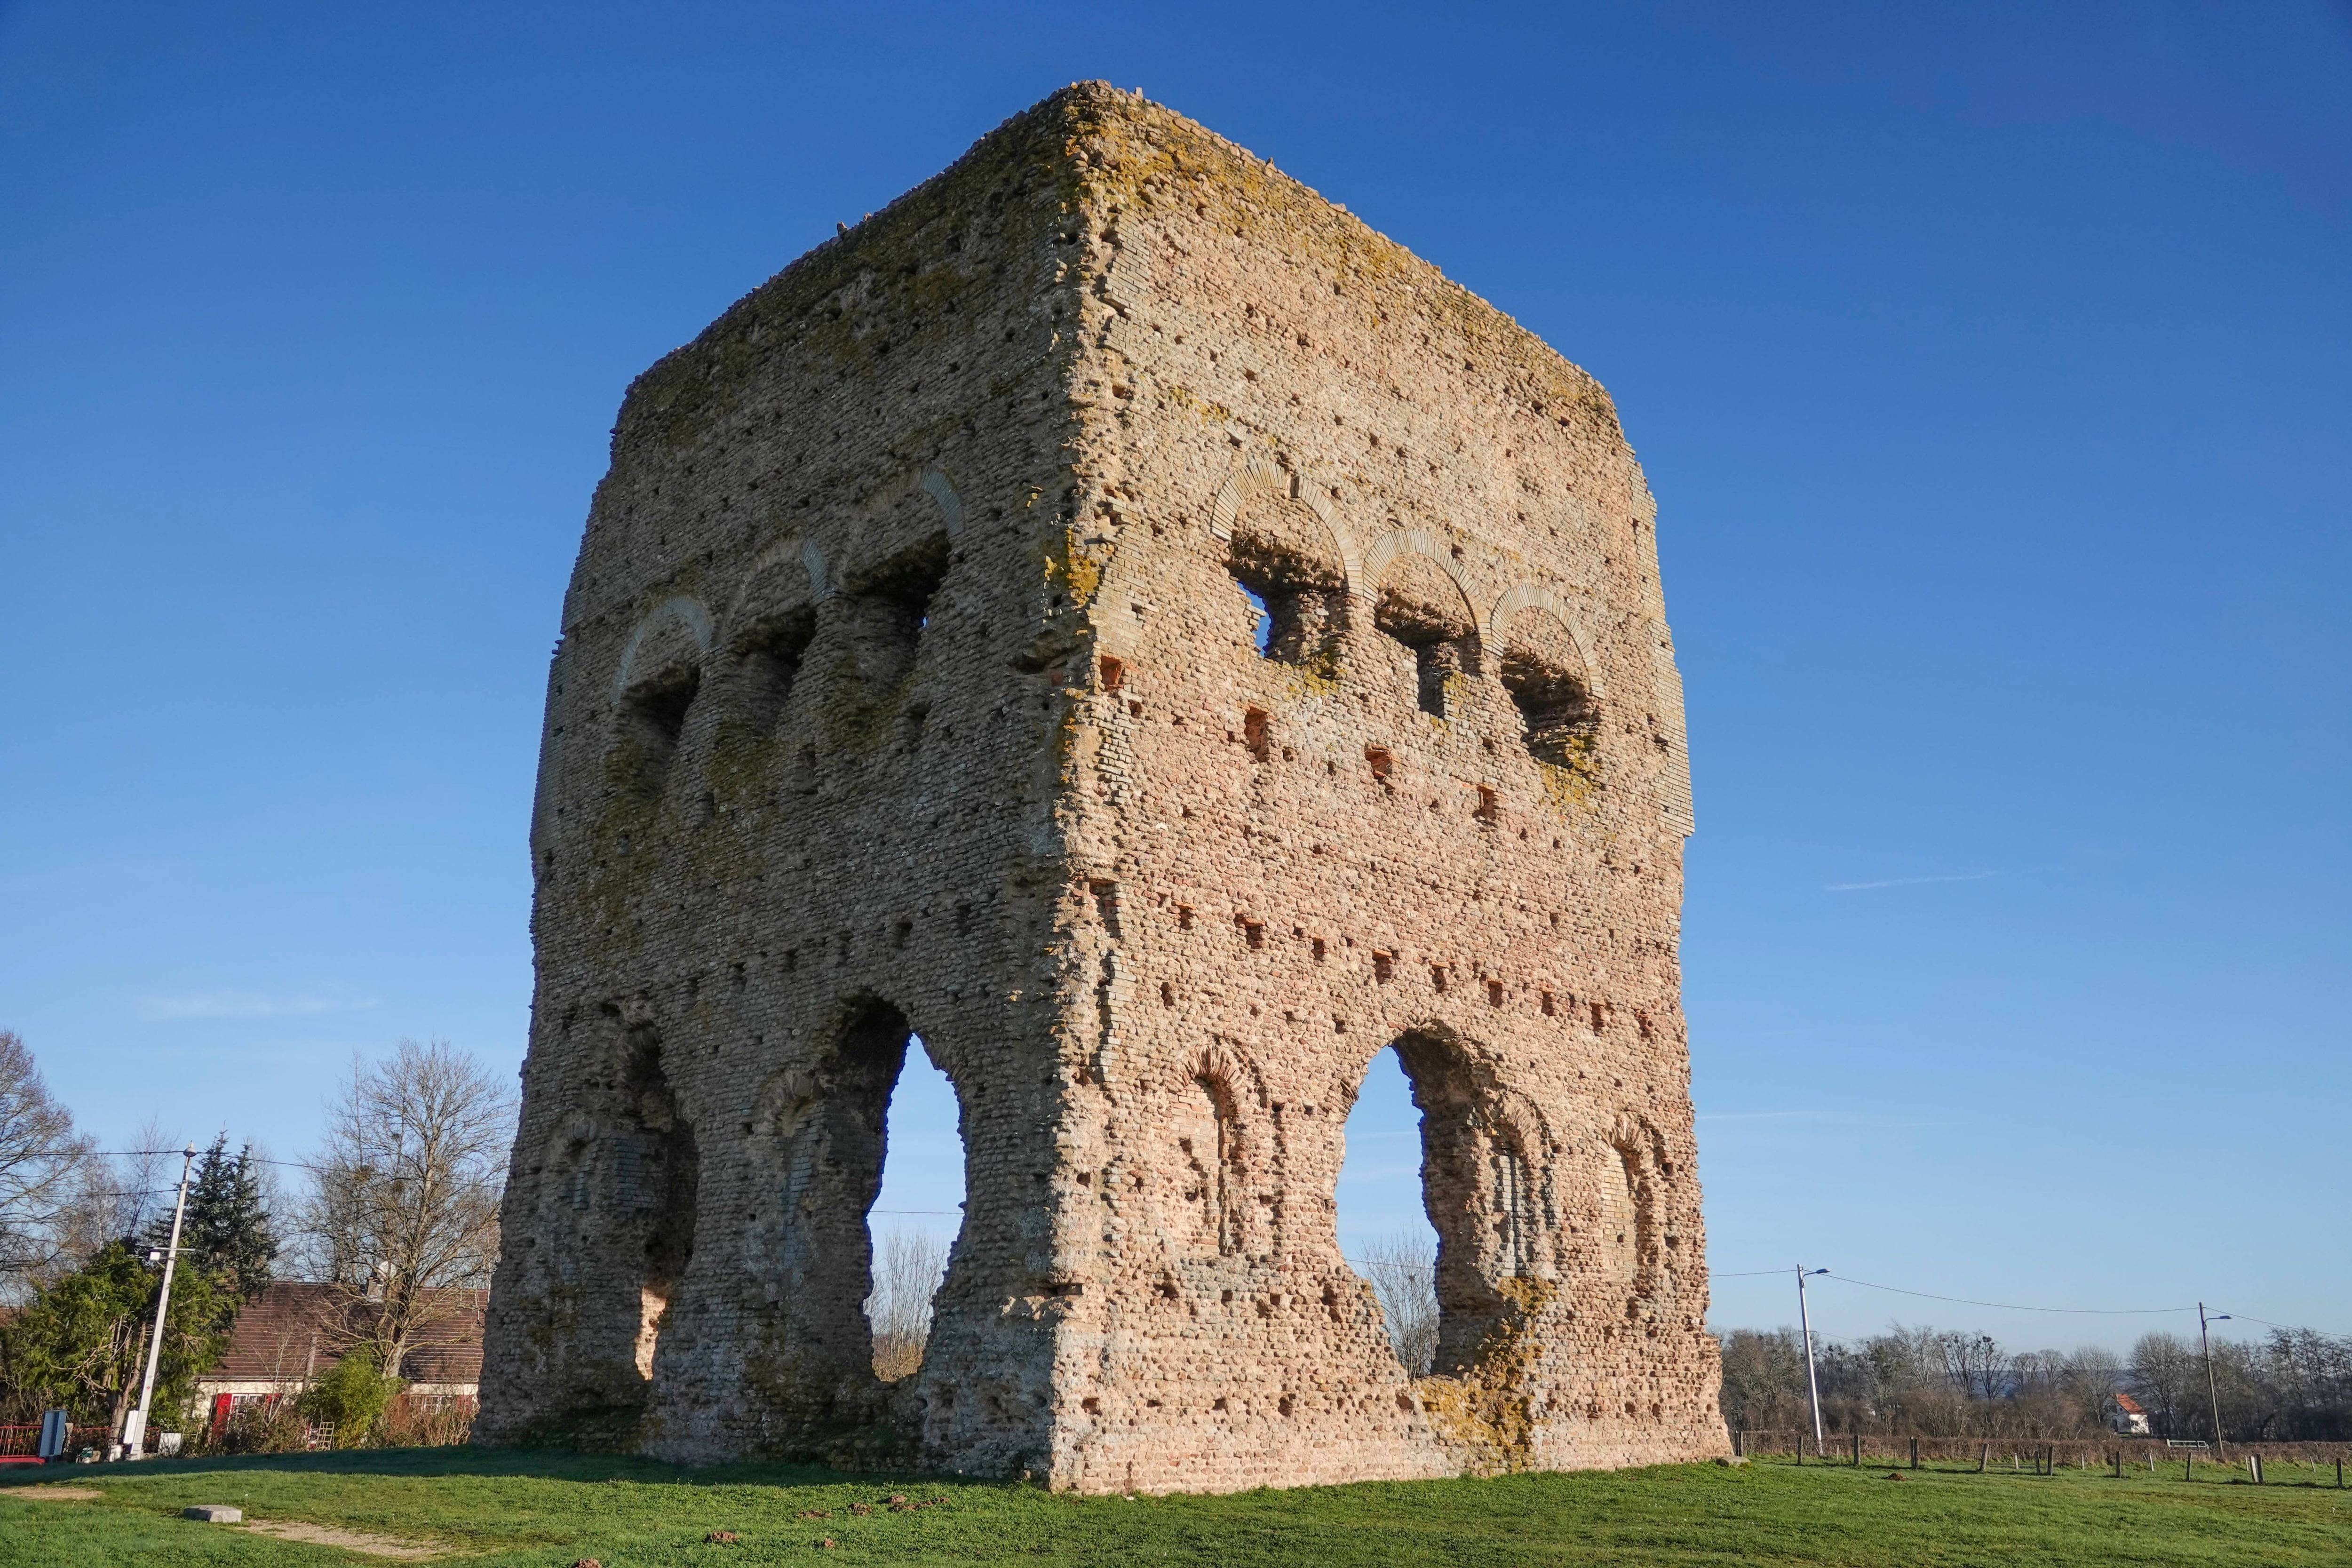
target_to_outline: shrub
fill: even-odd
[[[313,1422],[332,1426],[336,1448],[362,1447],[373,1440],[386,1406],[404,1385],[399,1379],[383,1373],[372,1348],[362,1347],[352,1350],[300,1397],[300,1413]]]

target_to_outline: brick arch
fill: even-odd
[[[1286,469],[1263,454],[1250,456],[1228,478],[1213,502],[1209,521],[1210,532],[1221,542],[1230,542],[1241,513],[1251,500],[1261,498],[1300,500],[1318,518],[1340,564],[1347,591],[1353,593],[1363,578],[1361,563],[1336,519],[1328,500],[1319,496],[1296,474]]]
[[[751,598],[755,585],[781,566],[789,574],[790,565],[796,561],[805,574],[812,604],[827,597],[826,582],[827,561],[823,551],[813,539],[775,546],[761,554],[741,575],[739,586],[720,624],[730,637],[741,629],[746,615],[758,612]]]
[[[1399,528],[1383,536],[1365,552],[1362,564],[1362,580],[1368,592],[1377,592],[1381,574],[1395,561],[1405,554],[1416,554],[1430,559],[1460,593],[1465,618],[1473,628],[1473,635],[1483,639],[1486,628],[1468,587],[1447,545],[1434,534],[1421,529]]]
[[[946,475],[938,468],[925,470],[919,482],[919,487],[931,497],[942,512],[947,531],[951,538],[961,534],[964,526],[964,503]]]
[[[1520,612],[1532,609],[1548,615],[1559,623],[1575,647],[1583,668],[1577,672],[1596,701],[1605,698],[1592,653],[1591,640],[1581,623],[1582,617],[1574,605],[1539,584],[1521,582],[1506,591],[1497,600],[1485,620],[1484,635],[1488,646],[1500,650],[1509,622]]]
[[[1445,715],[1444,682],[1454,678],[1476,679],[1487,664],[1484,624],[1449,548],[1438,536],[1422,529],[1398,528],[1375,543],[1365,561],[1364,590],[1374,605],[1370,625],[1414,650],[1418,701],[1423,711],[1441,717]],[[1424,561],[1435,569],[1436,577],[1450,586],[1461,614],[1461,635],[1444,635],[1412,613],[1404,616],[1402,625],[1391,621],[1391,605],[1382,586],[1390,568],[1407,559]]]
[[[714,626],[709,610],[700,601],[689,595],[675,595],[662,602],[640,620],[624,651],[613,689],[616,698],[629,689],[635,672],[636,660],[645,645],[661,627],[673,621],[684,626],[693,638],[698,653],[707,655],[712,644]]]

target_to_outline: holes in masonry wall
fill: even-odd
[[[1269,715],[1263,710],[1254,706],[1245,710],[1244,717],[1243,736],[1244,746],[1260,763],[1270,759],[1271,746]]]
[[[1125,672],[1125,663],[1116,657],[1106,655],[1099,659],[1099,678],[1100,689],[1107,693],[1116,693],[1123,689]]]
[[[1116,939],[1121,935],[1120,911],[1118,883],[1113,880],[1094,880],[1087,885],[1097,915],[1112,937]]]
[[[1375,782],[1384,784],[1388,781],[1393,770],[1394,763],[1392,752],[1385,747],[1367,746],[1364,754]]]

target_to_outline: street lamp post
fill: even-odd
[[[1800,1300],[1801,1329],[1804,1342],[1807,1368],[1809,1400],[1816,1444],[1817,1458],[1825,1456],[1825,1442],[1819,1399],[1813,1345],[1811,1334],[1805,1282],[1810,1272],[1798,1266],[1796,1272]],[[1829,1273],[1826,1268],[1809,1271],[1815,1276]]]
[[[144,1439],[149,1418],[182,1228],[192,1166],[197,1151],[192,1142],[184,1152],[184,1169],[177,1194],[169,1242],[163,1255],[163,1268],[138,1406],[126,1420],[121,1442],[127,1458],[143,1458]]]
[[[2222,1458],[2223,1439],[2219,1415],[2217,1385],[2210,1354],[2208,1314],[2204,1304],[2200,1301],[2198,1306],[2200,1322],[2200,1343],[2209,1385],[2209,1400],[2216,1457]],[[2210,1321],[2230,1321],[2231,1315],[2216,1313],[2211,1316]]]

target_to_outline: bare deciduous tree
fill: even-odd
[[[948,1244],[928,1231],[891,1230],[877,1250],[872,1271],[873,1289],[865,1306],[873,1334],[875,1372],[885,1382],[894,1382],[914,1373],[920,1365],[932,1319],[934,1298],[949,1261]]]
[[[326,1141],[314,1159],[313,1186],[304,1218],[314,1266],[347,1293],[347,1350],[367,1350],[386,1373],[395,1375],[429,1328],[459,1310],[449,1291],[487,1283],[498,1251],[497,1215],[515,1116],[514,1096],[505,1083],[442,1039],[424,1045],[403,1039],[387,1058],[373,1063],[357,1060],[338,1099],[330,1102]]]
[[[103,1201],[105,1177],[89,1139],[76,1133],[69,1110],[51,1096],[28,1048],[15,1032],[0,1030],[0,1301],[18,1301],[72,1260],[78,1243],[89,1240],[93,1204]]]
[[[1401,1233],[1363,1246],[1356,1265],[1373,1289],[1381,1308],[1391,1343],[1408,1375],[1418,1378],[1431,1374],[1438,1343],[1440,1310],[1435,1289],[1435,1254],[1428,1237]]]

